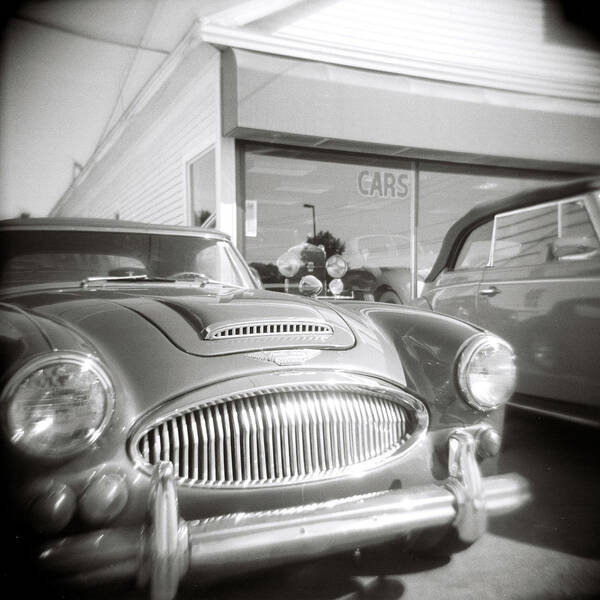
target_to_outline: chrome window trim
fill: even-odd
[[[143,227],[113,226],[91,225],[89,226],[75,225],[39,225],[35,224],[29,225],[15,225],[8,224],[4,225],[0,225],[0,231],[55,231],[88,232],[127,233],[145,235],[181,236],[190,237],[210,238],[230,242],[230,236],[222,232],[208,230],[204,231],[187,229],[182,225],[182,229],[167,229],[157,228],[149,224],[147,229]]]
[[[584,202],[586,207],[597,237],[600,243],[600,191],[596,191],[587,195]]]
[[[557,224],[560,238],[562,225],[561,222],[561,207],[575,202],[582,202],[600,243],[600,218],[593,209],[591,194],[580,194],[564,199],[555,200],[535,205],[499,213],[494,216],[494,221],[488,263],[484,268],[490,268],[494,267],[494,259],[493,261],[497,232],[498,220],[505,217],[516,215],[552,207],[556,205],[557,213]],[[597,196],[600,192],[595,192]]]

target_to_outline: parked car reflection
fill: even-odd
[[[396,234],[370,234],[352,238],[347,241],[345,257],[348,262],[350,270],[356,273],[355,279],[361,281],[363,287],[369,285],[371,294],[376,301],[399,304],[408,303],[411,298],[411,278],[410,239],[408,235]],[[434,262],[435,255],[419,246],[417,249],[418,255],[417,286],[415,295],[420,295],[424,284],[424,280]],[[362,278],[357,274],[363,271]]]
[[[570,184],[550,187],[477,206],[457,222],[447,234],[438,257],[427,280],[422,297],[415,304],[470,321],[504,337],[514,346],[519,366],[518,393],[512,403],[528,409],[600,425],[600,373],[598,366],[600,341],[600,179],[588,178]]]

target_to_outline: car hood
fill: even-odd
[[[355,345],[355,336],[346,321],[333,308],[318,301],[259,290],[237,290],[226,293],[215,293],[203,288],[145,287],[115,289],[64,290],[23,295],[18,304],[39,314],[55,317],[85,332],[87,323],[105,318],[108,327],[118,307],[136,313],[161,332],[170,342],[187,353],[200,356],[213,356],[264,349],[301,347],[336,349],[348,349]]]

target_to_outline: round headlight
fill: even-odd
[[[279,271],[281,275],[287,278],[294,277],[298,272],[301,266],[301,262],[299,258],[295,253],[288,251],[283,254],[278,258],[276,263]]]
[[[515,356],[511,346],[498,337],[488,334],[481,334],[470,339],[460,354],[457,367],[458,385],[467,402],[479,410],[488,411],[499,407],[507,402],[513,394],[516,384],[516,371]]]
[[[92,444],[102,432],[110,418],[114,403],[114,394],[111,382],[104,368],[94,359],[85,355],[63,352],[55,352],[35,359],[15,373],[8,383],[2,396],[2,405],[5,429],[12,443],[29,453],[38,456],[65,457],[76,453]]]
[[[327,260],[325,265],[327,272],[331,278],[341,278],[347,273],[348,269],[348,265],[346,261],[339,255],[331,255]]]

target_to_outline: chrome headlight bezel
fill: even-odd
[[[0,397],[2,428],[10,443],[27,455],[39,458],[60,459],[69,458],[92,446],[103,433],[111,419],[115,405],[115,392],[112,380],[105,366],[94,355],[68,351],[56,351],[36,356],[18,368],[8,381]],[[104,398],[103,414],[101,419],[89,433],[75,444],[62,448],[45,448],[40,452],[21,439],[15,438],[15,431],[10,421],[9,410],[19,388],[31,376],[42,369],[66,364],[78,366],[84,370],[89,370],[94,374],[101,384]]]
[[[329,257],[326,261],[325,265],[328,275],[332,278],[336,279],[340,279],[345,276],[348,271],[348,263],[341,255],[336,254]]]
[[[459,351],[456,363],[456,374],[457,384],[460,392],[465,401],[472,407],[480,411],[487,412],[497,409],[505,405],[510,399],[515,391],[516,383],[516,375],[515,354],[511,345],[501,338],[488,332],[475,335],[467,340]],[[487,402],[478,397],[473,391],[468,378],[471,374],[469,370],[473,363],[473,359],[486,347],[497,348],[502,348],[507,354],[509,363],[513,367],[514,371],[512,384],[507,388],[509,392],[505,393],[500,401],[492,402]]]

